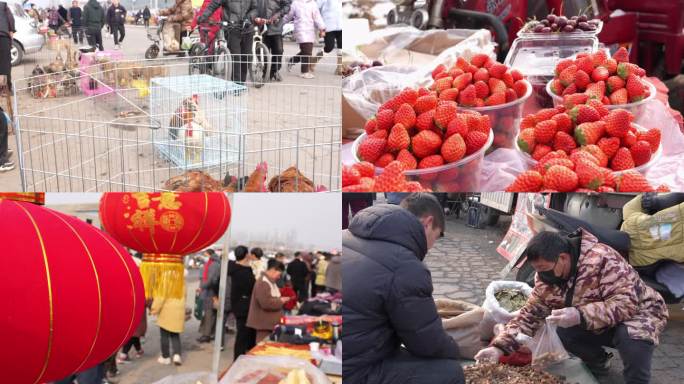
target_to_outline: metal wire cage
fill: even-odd
[[[90,65],[21,79],[14,82],[15,125],[22,189],[26,191],[149,191],[166,190],[189,191],[211,190],[248,191],[340,190],[341,99],[340,78],[334,74],[337,66],[334,58],[323,58],[315,67],[316,79],[308,80],[293,76],[284,76],[284,82],[271,82],[256,90],[248,81],[243,85],[202,74],[189,74],[190,58],[179,58],[135,61],[111,60],[105,58]]]

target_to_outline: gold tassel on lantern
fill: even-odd
[[[183,255],[159,254],[144,254],[142,260],[140,267],[140,272],[143,280],[145,291],[145,297],[148,299],[164,298],[183,299],[185,285]]]

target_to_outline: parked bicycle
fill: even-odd
[[[268,20],[264,20],[263,26],[256,25],[254,28],[255,32],[253,37],[252,48],[252,58],[249,64],[249,72],[251,80],[256,88],[261,88],[268,80],[270,72],[271,62],[271,55],[270,51],[263,41],[263,36],[266,32],[269,24]]]
[[[224,29],[228,27],[228,23],[224,21],[218,22],[208,21],[197,26],[201,37],[200,42],[194,43],[189,52],[190,59],[189,74],[206,74],[226,80],[231,80],[232,70],[231,62],[232,62],[230,51],[229,51]],[[213,41],[209,41],[209,33],[212,26],[220,26],[220,27]]]

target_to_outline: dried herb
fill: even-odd
[[[502,308],[509,312],[514,312],[520,309],[526,304],[527,298],[524,293],[520,290],[516,289],[503,289],[493,294]]]
[[[529,366],[522,367],[518,367],[492,363],[479,364],[471,365],[464,368],[465,380],[465,384],[569,384],[564,377],[559,377],[533,368]]]

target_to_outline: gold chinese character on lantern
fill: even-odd
[[[167,211],[162,213],[159,219],[159,223],[162,228],[166,231],[174,233],[179,232],[183,228],[184,224],[184,220],[181,214],[177,212],[173,211]]]
[[[129,229],[144,230],[149,229],[152,234],[154,232],[154,228],[157,223],[156,218],[156,214],[154,209],[137,209],[135,213],[131,216],[130,220],[131,224],[126,227]]]
[[[146,209],[149,208],[150,204],[150,198],[148,194],[143,192],[134,192],[136,193],[132,193],[132,197],[137,201],[138,208],[142,209]]]
[[[154,201],[159,201],[158,208],[162,209],[177,210],[182,206],[182,203],[176,200],[178,196],[173,192],[162,192],[159,197],[151,199]]]

